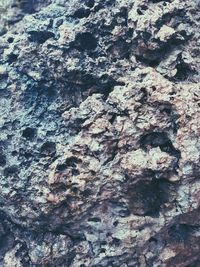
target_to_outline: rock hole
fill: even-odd
[[[119,247],[121,243],[121,240],[117,238],[113,238],[112,241],[112,245]]]
[[[72,170],[72,175],[74,176],[78,176],[80,174],[79,170],[75,169],[74,167]]]
[[[69,167],[71,170],[71,172],[73,176],[76,176],[80,174],[79,170],[76,167],[77,164],[82,162],[81,160],[75,157],[71,157],[67,159],[66,160],[64,164],[58,164],[56,168],[57,171],[60,172],[65,172]]]
[[[13,152],[12,150],[12,154],[11,152],[12,156],[14,156],[14,157],[18,155],[18,153],[15,149]]]
[[[160,111],[166,113],[167,115],[171,115],[173,111],[171,105],[165,104],[164,104],[160,106]]]
[[[139,9],[137,9],[137,13],[140,15],[143,15],[143,12]]]
[[[36,129],[28,127],[23,131],[22,135],[23,137],[29,140],[32,140],[36,135]]]
[[[120,38],[116,41],[118,42],[114,42],[113,45],[108,48],[107,52],[112,54],[113,57],[116,61],[115,61],[116,63],[118,58],[124,58],[129,59],[130,54],[129,47],[125,40],[124,40],[121,38]]]
[[[147,150],[148,147],[159,147],[161,150],[162,151],[167,153],[178,158],[180,158],[180,151],[175,149],[171,141],[165,132],[152,132],[142,136],[140,140],[140,146],[145,150]]]
[[[29,39],[29,41],[34,42],[38,42],[36,43],[42,44],[49,39],[53,37],[55,37],[54,33],[46,31],[30,31],[29,34],[30,34]]]
[[[143,9],[144,11],[148,9],[149,8],[145,5],[143,5],[140,7],[142,11]]]
[[[128,192],[130,207],[131,211],[136,215],[152,215],[158,212],[160,208],[159,189],[158,185],[159,184],[154,181],[139,181],[134,187],[134,189],[132,185],[128,190]]]
[[[8,63],[11,64],[15,62],[17,60],[18,56],[18,55],[11,53],[8,58]]]
[[[4,169],[4,175],[7,177],[11,177],[17,174],[19,171],[17,166],[13,165],[13,166],[8,167]]]
[[[140,99],[139,102],[143,104],[146,103],[146,102],[148,98],[148,94],[146,89],[145,88],[141,88],[141,90],[140,90],[142,94]]]
[[[89,32],[84,32],[86,33],[78,33],[76,37],[75,43],[75,47],[80,51],[90,50],[94,50],[97,46],[97,41],[95,37]]]
[[[39,209],[36,207],[32,207],[33,210],[36,211]]]
[[[71,187],[72,192],[76,194],[78,193],[78,188],[77,187],[73,187],[72,189]]]
[[[60,172],[64,172],[67,168],[67,165],[65,164],[58,164],[56,168],[56,170]]]
[[[93,193],[91,189],[87,188],[82,192],[82,195],[85,197],[90,197],[88,196],[92,195],[92,193]]]
[[[118,221],[114,221],[113,224],[113,226],[118,227],[116,226],[120,223]]]
[[[0,154],[0,166],[2,166],[2,167],[6,165],[6,156],[2,154]]]
[[[82,19],[80,18],[88,17],[90,14],[90,10],[89,9],[81,8],[77,10],[76,10],[74,14],[74,17],[77,18]]]
[[[67,158],[65,162],[68,167],[76,167],[76,164],[82,163],[82,160],[77,158],[73,156],[68,158]]]
[[[56,146],[54,142],[47,141],[47,142],[42,145],[41,150],[41,154],[45,156],[51,156],[55,154],[56,152]]]
[[[159,65],[160,61],[161,60],[156,59],[154,60],[149,60],[148,65],[151,67],[157,67]]]
[[[119,211],[119,216],[123,218],[125,217],[129,217],[131,214],[130,210],[127,208],[125,209],[123,209]]]
[[[14,39],[13,37],[9,37],[7,40],[9,43],[13,43]]]
[[[190,68],[186,63],[183,62],[176,65],[177,72],[175,76],[174,77],[175,79],[180,80],[186,80],[188,77],[192,72]]]
[[[148,240],[151,244],[151,242],[157,243],[158,241],[156,238],[152,237]]]
[[[26,159],[30,159],[33,155],[29,152],[25,152],[24,155],[24,156]]]
[[[117,114],[113,114],[109,120],[110,123],[113,124],[117,117]]]
[[[159,212],[161,208],[164,203],[168,202],[169,198],[169,186],[168,184],[165,180],[161,179],[159,180],[150,180],[152,181],[147,180],[139,181],[135,184],[129,185],[128,189],[127,194],[129,201],[129,206],[132,213],[139,216],[143,216],[147,215],[148,216],[157,217]]]

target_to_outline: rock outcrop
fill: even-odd
[[[191,0],[103,0],[14,0],[2,1],[0,9],[0,113],[0,266],[11,267],[163,267],[200,267],[200,89],[199,80],[200,60],[199,1]]]

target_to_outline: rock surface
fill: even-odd
[[[11,267],[148,267],[200,267],[200,84],[200,60],[199,1],[191,0],[103,0],[1,0],[0,11],[0,193],[0,266]]]

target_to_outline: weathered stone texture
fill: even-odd
[[[170,267],[200,267],[200,89],[199,80],[200,60],[199,1],[191,0],[134,0],[28,0],[1,1],[0,8],[0,210],[0,266],[11,267]]]

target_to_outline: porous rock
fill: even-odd
[[[198,1],[165,0],[68,0],[34,0],[29,1],[12,0],[2,1],[0,5],[0,113],[0,266],[13,267],[57,266],[62,267],[183,267],[200,266],[200,184],[199,180],[200,170],[200,78],[199,5]]]

